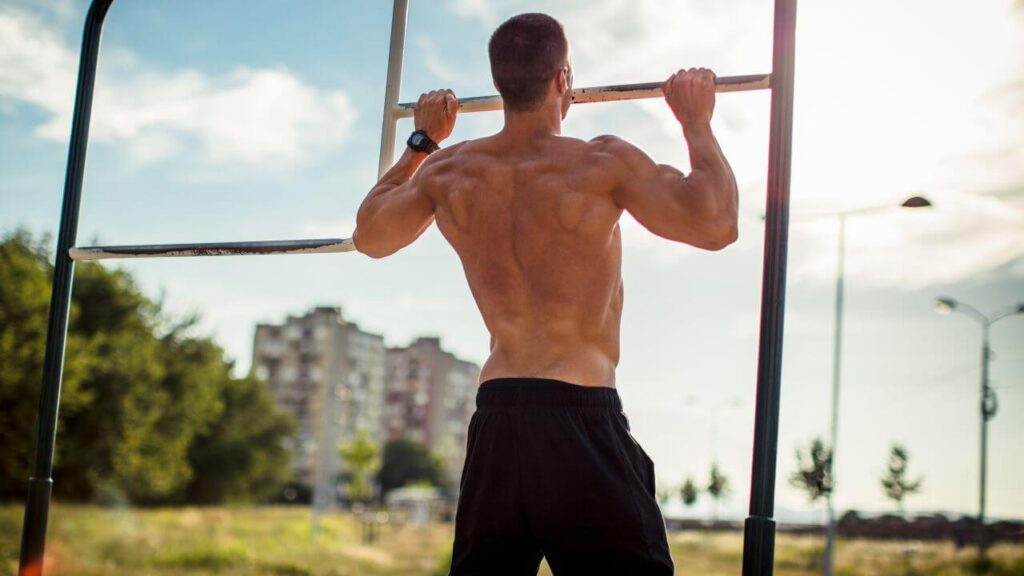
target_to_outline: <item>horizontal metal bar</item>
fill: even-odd
[[[68,255],[75,261],[136,258],[192,257],[246,255],[296,254],[319,253],[336,253],[354,251],[355,247],[351,239],[326,238],[320,239],[210,243],[150,245],[71,247]]]
[[[573,89],[573,103],[585,103],[604,102],[662,97],[662,81],[645,83],[591,87]],[[757,74],[753,75],[722,77],[716,78],[716,92],[721,93],[770,89],[771,74]],[[459,112],[464,113],[502,110],[503,106],[501,97],[497,95],[459,98]],[[416,106],[415,102],[398,103],[393,113],[396,118],[412,117]]]

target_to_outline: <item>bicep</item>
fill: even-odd
[[[397,186],[373,191],[360,208],[357,218],[357,250],[375,257],[387,256],[412,243],[432,224],[434,216],[434,203],[426,189],[427,184],[420,170],[412,179]]]

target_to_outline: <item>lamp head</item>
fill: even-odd
[[[946,297],[937,297],[935,304],[935,309],[939,314],[948,315],[956,308],[957,304],[956,300]]]
[[[901,207],[910,208],[920,208],[929,207],[933,205],[927,198],[920,196],[914,196],[907,199],[902,203],[901,202]]]

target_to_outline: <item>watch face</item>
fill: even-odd
[[[412,135],[410,140],[413,146],[418,147],[422,146],[424,143],[424,134],[416,133]]]

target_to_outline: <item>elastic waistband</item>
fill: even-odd
[[[491,379],[480,384],[476,397],[476,407],[481,408],[539,406],[612,409],[621,413],[622,404],[616,388],[585,386],[554,379],[531,377],[507,377]]]

